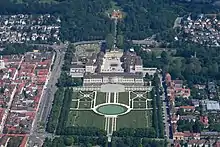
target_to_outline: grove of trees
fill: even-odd
[[[47,132],[51,133],[55,133],[56,128],[58,123],[58,119],[56,118],[59,118],[61,110],[63,103],[64,94],[64,90],[63,88],[59,88],[56,92],[54,96],[54,99],[52,107],[48,121],[46,129]]]
[[[59,122],[56,129],[56,134],[62,134],[64,131],[65,133],[64,128],[66,127],[66,123],[68,119],[68,116],[71,103],[72,99],[72,96],[73,92],[71,88],[66,88],[65,91],[63,100],[63,104],[61,110],[58,121]]]
[[[120,138],[113,138],[111,143],[111,147],[166,147],[166,145],[167,145],[165,140],[159,140],[147,138],[130,137],[122,137]]]
[[[55,0],[58,2],[52,3],[40,3],[39,0],[27,0],[23,3],[16,3],[11,0],[1,0],[0,4],[2,8],[0,11],[0,15],[15,14],[44,14],[49,13],[60,17],[62,21],[61,27],[61,31],[60,35],[62,40],[67,40],[73,42],[81,40],[91,40],[104,39],[108,33],[112,33],[111,29],[112,27],[112,22],[105,13],[112,8],[112,1],[106,0],[98,0],[94,1],[88,0],[84,0],[80,1],[76,0]],[[206,13],[218,13],[219,11],[214,5],[210,4],[182,3],[177,0],[150,0],[146,1],[140,0],[121,0],[119,1],[113,0],[120,9],[124,12],[125,16],[123,20],[118,22],[118,33],[122,32],[126,39],[143,39],[154,34],[163,32],[168,30],[173,27],[173,23],[177,16],[181,16],[189,13],[193,14]]]

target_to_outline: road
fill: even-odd
[[[171,119],[169,112],[169,108],[168,99],[166,93],[166,91],[164,86],[165,86],[163,82],[163,79],[162,75],[159,75],[160,80],[161,82],[161,86],[163,89],[163,94],[161,95],[163,102],[163,115],[164,119],[163,119],[165,127],[165,136],[167,140],[168,140],[171,145],[173,142],[171,134],[172,133],[171,130],[170,118]]]
[[[51,110],[54,97],[54,95],[57,89],[56,84],[59,77],[61,73],[61,68],[64,61],[64,55],[66,47],[67,46],[61,45],[38,45],[41,46],[48,47],[52,47],[56,53],[56,57],[54,61],[52,70],[49,76],[48,84],[46,86],[43,92],[43,94],[40,101],[39,107],[37,113],[37,115],[33,124],[32,130],[31,130],[29,139],[28,146],[33,147],[35,144],[42,145],[43,141],[44,141],[45,137],[51,136],[51,134],[47,134],[45,131],[45,126],[47,123],[47,121],[50,111]],[[39,127],[41,126],[42,128],[40,129]]]

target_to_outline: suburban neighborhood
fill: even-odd
[[[171,76],[168,72],[165,76],[165,82],[167,87],[166,92],[167,90],[167,97],[169,101],[169,105],[170,115],[171,116],[170,120],[172,132],[172,138],[176,147],[181,146],[187,145],[188,147],[197,146],[212,146],[217,147],[220,143],[219,141],[220,135],[218,131],[218,127],[219,119],[213,116],[219,112],[220,108],[219,101],[214,99],[217,95],[217,91],[218,87],[214,82],[209,82],[205,85],[194,85],[194,88],[192,89],[187,88],[187,87],[182,80],[172,80]],[[209,138],[209,140],[206,139]]]
[[[1,145],[10,144],[11,140],[13,143],[13,139],[7,139],[7,137],[13,138],[17,141],[21,140],[21,145],[21,147],[26,146],[26,142],[34,123],[38,109],[39,109],[39,103],[45,88],[46,88],[47,82],[50,76],[51,65],[52,65],[54,58],[54,53],[50,52],[40,52],[38,49],[33,52],[28,52],[24,55],[9,55],[1,56],[1,74],[0,72],[1,80],[1,85],[0,83],[1,91],[1,99],[0,97],[1,105],[1,133],[6,134],[1,136],[4,141],[1,141]]]
[[[60,39],[59,36],[59,32],[61,20],[49,14],[41,15],[29,15],[19,14],[17,15],[7,15],[5,16],[1,15],[0,18],[0,43],[9,43],[7,42],[13,43],[34,42],[43,42],[52,43],[56,42],[58,43]]]

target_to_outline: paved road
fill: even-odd
[[[171,132],[170,126],[171,128],[170,119],[169,108],[168,104],[168,100],[166,96],[166,92],[164,88],[162,75],[159,75],[160,80],[161,82],[161,86],[163,89],[163,93],[161,97],[162,97],[163,103],[163,109],[164,119],[163,119],[165,126],[165,136],[166,138],[169,142],[171,145],[173,142],[171,137],[171,133],[170,130]]]
[[[50,137],[51,135],[52,134],[47,134],[44,129],[45,129],[45,125],[47,124],[47,120],[51,109],[52,108],[52,104],[55,92],[56,92],[57,88],[55,85],[56,84],[61,72],[61,65],[63,64],[64,60],[64,55],[66,47],[67,46],[61,45],[62,46],[48,45],[39,45],[41,46],[48,47],[52,47],[56,53],[56,57],[53,66],[48,83],[43,93],[37,114],[36,120],[33,125],[32,129],[30,133],[30,137],[29,139],[28,146],[33,147],[35,144],[42,145],[43,141],[44,141],[45,137]],[[43,124],[42,129],[39,129],[40,124]]]

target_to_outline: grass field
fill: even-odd
[[[120,92],[119,95],[118,102],[124,104],[129,105],[129,93],[127,92]]]
[[[72,101],[71,104],[70,108],[77,108],[78,107],[77,104],[78,106],[78,101]]]
[[[133,109],[141,109],[146,108],[146,101],[134,101],[133,104]]]
[[[124,127],[129,128],[145,128],[151,126],[151,122],[150,121],[151,117],[148,116],[150,116],[150,112],[149,114],[148,110],[143,110],[145,111],[140,110],[142,111],[132,111],[129,113],[125,115],[121,116],[120,115],[117,119],[117,129],[124,128]]]
[[[98,105],[106,102],[106,93],[101,92],[97,92],[96,101],[96,105]]]
[[[78,92],[73,92],[72,96],[74,97],[72,99],[76,100],[76,98],[77,100],[79,96]]]
[[[82,111],[70,111],[68,118],[68,124],[72,126],[90,127],[93,127],[104,128],[105,117],[104,119],[104,117],[97,114],[90,110],[88,111],[80,110]]]
[[[90,109],[92,104],[92,102],[90,101],[82,101],[80,102],[79,103],[79,109]]]

